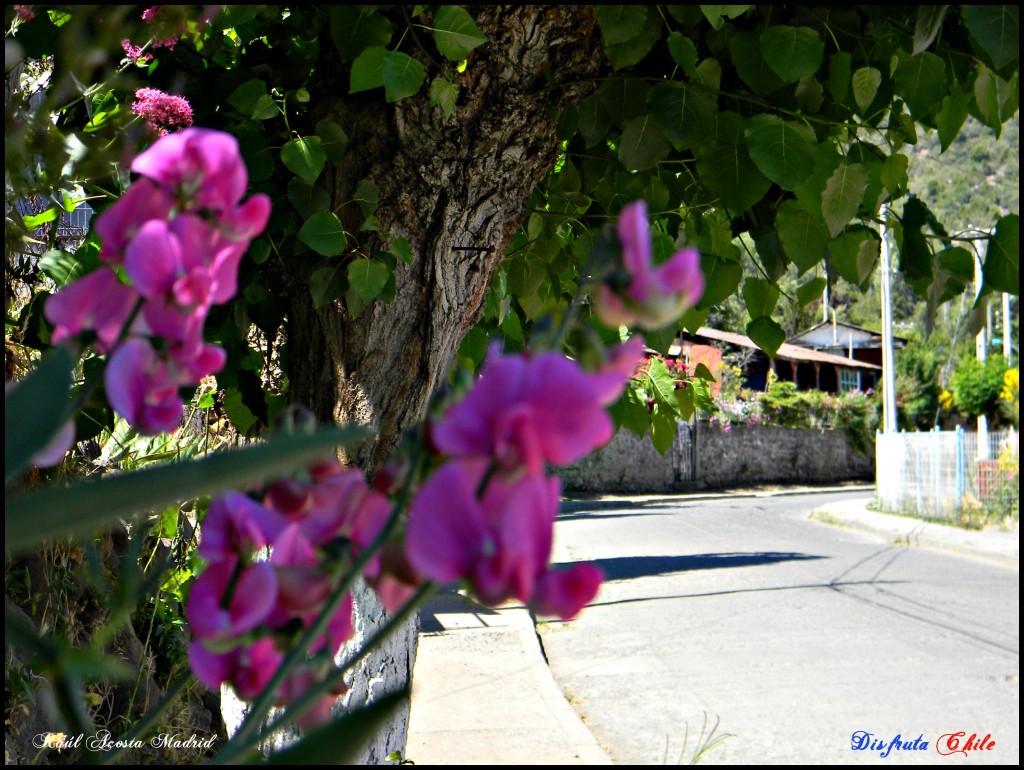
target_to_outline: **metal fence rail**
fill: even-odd
[[[979,445],[979,434],[958,429],[954,431],[878,434],[876,438],[876,488],[880,505],[885,510],[936,518],[959,519],[965,512],[982,511],[998,517],[1019,513],[1019,433],[1012,431],[985,434]]]

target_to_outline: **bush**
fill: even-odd
[[[991,356],[982,363],[972,358],[964,359],[953,372],[951,380],[951,387],[956,406],[961,413],[968,417],[986,416],[999,421],[999,399],[1004,387],[1004,376],[1008,368],[1005,359],[1001,356]]]

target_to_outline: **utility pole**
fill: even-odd
[[[975,272],[975,303],[979,297],[983,287],[983,272],[981,256],[973,236],[982,232],[968,225],[968,233],[973,239],[969,241],[974,256]],[[990,454],[989,447],[987,415],[979,415],[977,419],[977,460],[989,459]],[[986,322],[976,336],[976,356],[978,361],[983,364],[987,357],[987,351],[991,321],[990,306],[986,308]]]
[[[897,432],[893,329],[892,324],[891,273],[891,245],[888,227],[888,204],[884,204],[881,208],[882,229],[881,256],[882,324],[883,434],[893,434]]]
[[[1007,365],[1011,365],[1012,348],[1011,343],[1010,308],[1010,295],[1005,292],[1002,295],[1002,341],[1003,355],[1006,360]]]

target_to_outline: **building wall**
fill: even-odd
[[[695,441],[690,424],[681,424],[675,441],[664,458],[658,454],[647,437],[642,440],[625,430],[619,431],[609,445],[581,461],[560,472],[566,491],[596,493],[664,493],[712,488],[740,487],[763,484],[827,484],[845,481],[874,479],[874,455],[859,455],[849,446],[844,431],[800,430],[774,427],[733,425],[730,431],[699,422]]]

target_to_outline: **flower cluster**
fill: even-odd
[[[483,602],[495,605],[514,597],[540,613],[570,619],[595,597],[603,575],[591,564],[578,564],[567,570],[554,570],[548,565],[560,493],[559,479],[545,475],[545,465],[568,465],[609,441],[614,430],[605,408],[617,399],[643,350],[642,339],[634,338],[613,352],[603,370],[587,374],[573,362],[555,353],[504,357],[493,347],[478,381],[465,398],[450,409],[432,433],[435,446],[450,458],[419,490],[411,506],[404,549],[409,563],[423,578],[445,583],[464,578]]]
[[[343,468],[336,460],[326,460],[311,468],[309,481],[279,481],[267,487],[261,502],[235,491],[213,500],[203,523],[199,554],[210,562],[193,586],[186,605],[186,616],[195,637],[189,651],[190,666],[200,681],[213,690],[229,682],[241,698],[252,700],[266,687],[280,665],[289,646],[323,611],[336,583],[330,567],[341,558],[351,558],[370,545],[387,521],[392,506],[383,496],[369,489],[360,472]],[[324,635],[315,641],[310,651],[335,658],[353,632],[353,601],[349,593],[331,617]],[[291,702],[321,677],[313,662],[307,661],[290,670],[279,694],[283,703]],[[306,727],[328,720],[331,705],[341,691],[324,696],[300,722]],[[379,556],[374,558],[366,575],[371,584],[382,582],[383,573]]]
[[[36,15],[32,9],[33,5],[13,5],[12,7],[18,20],[22,22],[27,22],[33,20]]]
[[[153,55],[144,51],[144,47],[135,45],[127,38],[121,41],[122,48],[127,59],[136,64],[147,64],[153,59]]]
[[[136,100],[132,104],[132,112],[143,119],[152,130],[163,137],[172,131],[190,127],[193,119],[191,106],[185,98],[173,95],[154,88],[140,88],[135,91]]]
[[[133,161],[132,170],[141,176],[120,199],[97,218],[95,229],[103,241],[100,258],[104,265],[47,299],[44,314],[54,325],[53,344],[88,333],[97,352],[110,355],[104,376],[108,403],[142,433],[151,435],[175,429],[184,410],[177,389],[198,384],[204,376],[220,371],[226,359],[222,348],[203,342],[203,328],[210,306],[226,303],[236,292],[238,267],[251,239],[264,229],[270,213],[270,199],[258,194],[241,203],[249,180],[235,138],[218,131],[192,128],[163,137]],[[122,283],[115,270],[122,271],[132,283]]]
[[[617,225],[617,232],[621,247],[621,269],[613,273],[612,279],[598,286],[592,297],[593,309],[600,321],[608,327],[635,326],[649,330],[659,329],[678,319],[686,309],[696,304],[703,292],[704,278],[700,268],[700,255],[696,249],[686,249],[675,254],[663,264],[653,268],[653,243],[645,203],[641,200],[627,205],[621,212]]]

